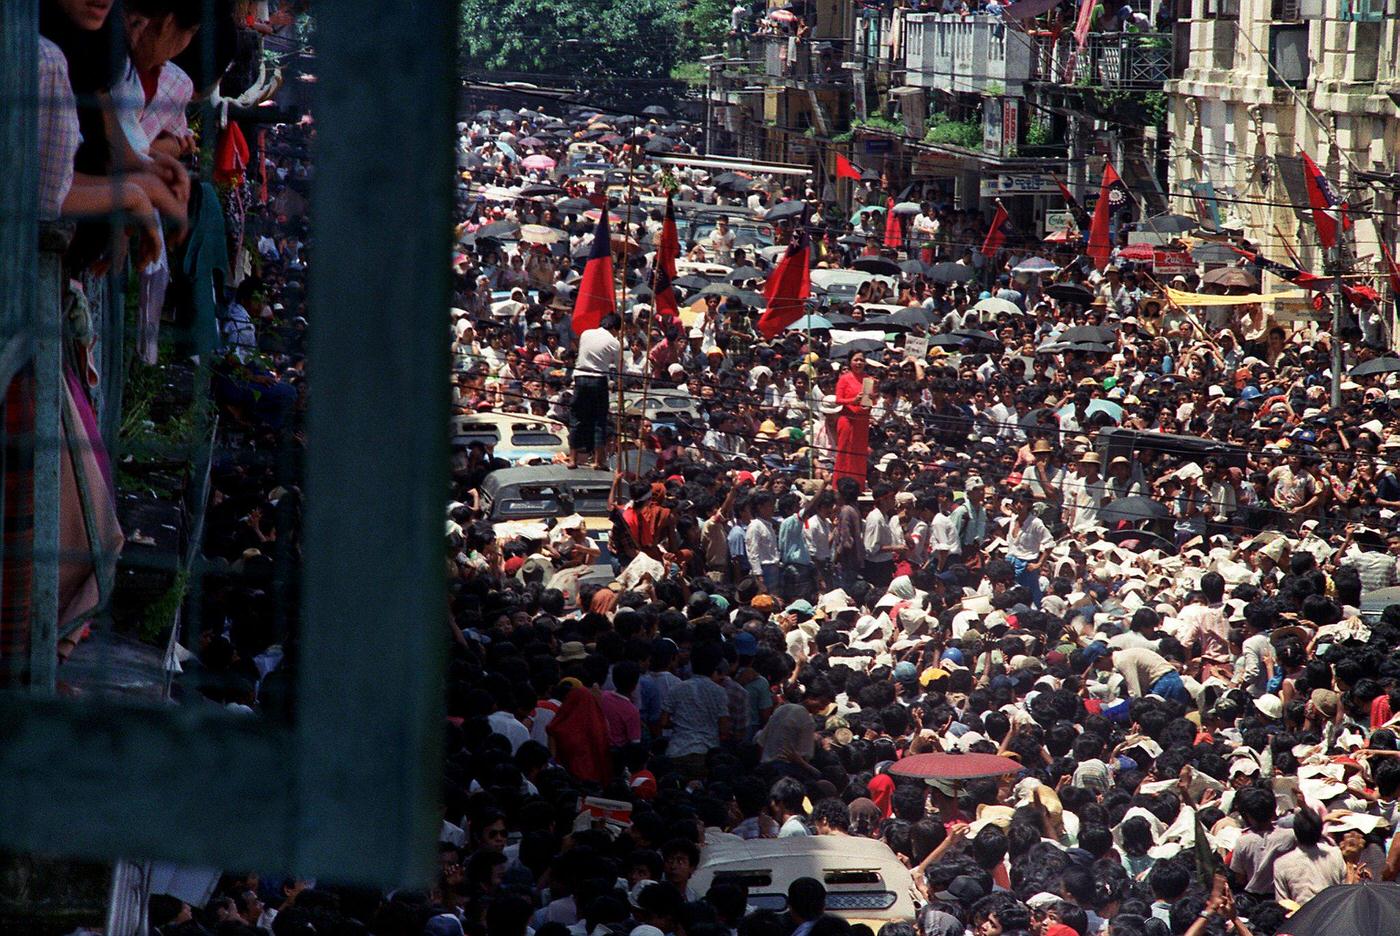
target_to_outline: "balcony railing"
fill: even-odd
[[[1049,36],[1035,36],[1032,80],[1054,84],[1111,90],[1136,91],[1160,90],[1165,82],[1177,77],[1174,73],[1172,33],[1106,33],[1090,34],[1083,48],[1079,49],[1072,34],[1065,32],[1056,41]]]
[[[779,36],[758,37],[755,44],[760,46],[761,54],[753,57],[762,59],[765,64],[764,72],[769,77],[813,84],[832,84],[848,79],[841,67],[846,42]]]
[[[1010,30],[1000,20],[984,15],[963,16],[948,14],[923,13],[907,16],[905,23],[906,84],[950,92],[982,93],[999,85],[1004,93],[1019,94],[1021,85],[1031,77],[1031,49],[1024,35]]]

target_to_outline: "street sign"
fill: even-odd
[[[1044,221],[1044,232],[1047,234],[1066,230],[1068,228],[1074,228],[1076,224],[1073,212],[1066,210],[1046,211]]]
[[[982,179],[982,194],[987,197],[1008,197],[1022,195],[1055,194],[1060,191],[1051,173],[1003,173],[993,177]]]
[[[1196,264],[1189,251],[1178,250],[1153,249],[1153,273],[1159,276],[1187,275],[1196,272]]]

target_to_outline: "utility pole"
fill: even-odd
[[[1333,266],[1333,286],[1331,336],[1330,344],[1331,354],[1330,406],[1334,411],[1341,408],[1341,374],[1343,359],[1341,340],[1342,314],[1346,300],[1343,287],[1344,248],[1339,235],[1334,251]]]

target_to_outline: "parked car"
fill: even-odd
[[[492,455],[514,465],[537,461],[548,463],[557,455],[568,451],[568,429],[562,422],[545,417],[521,413],[502,413],[489,412],[452,417],[451,442],[454,450],[463,451],[476,441],[484,444]]]
[[[915,916],[914,889],[911,874],[887,845],[875,839],[846,836],[819,836],[745,840],[728,835],[702,849],[700,863],[689,884],[699,893],[705,893],[713,883],[730,882],[747,890],[749,907],[786,912],[788,886],[799,877],[812,877],[823,883],[827,892],[826,910],[844,918],[851,924],[864,923],[875,931],[888,922],[912,922]]]

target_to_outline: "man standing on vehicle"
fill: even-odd
[[[720,216],[716,222],[716,226],[709,239],[715,262],[722,264],[730,264],[733,259],[733,250],[735,242],[735,234],[729,227],[728,216]]]
[[[581,453],[589,453],[596,469],[605,469],[607,431],[609,412],[609,375],[616,372],[622,349],[617,336],[622,322],[617,314],[607,314],[601,321],[599,327],[585,330],[580,337],[574,372],[571,419],[569,467],[577,467]]]

